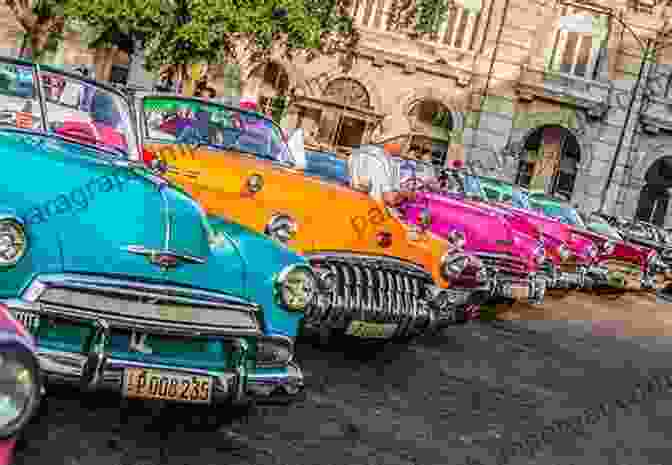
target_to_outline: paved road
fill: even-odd
[[[46,406],[46,415],[30,427],[27,447],[19,454],[17,465],[51,464],[114,465],[207,465],[211,464],[302,465],[463,465],[470,455],[473,464],[495,465],[498,450],[522,434],[542,430],[543,426],[607,402],[609,414],[579,433],[551,433],[534,458],[512,457],[509,464],[578,465],[668,465],[672,445],[672,391],[648,394],[642,402],[626,409],[613,403],[619,399],[630,399],[634,386],[651,374],[672,375],[668,346],[663,339],[615,337],[587,322],[522,320],[472,323],[417,340],[409,348],[389,347],[373,359],[361,359],[335,351],[324,351],[303,343],[297,348],[308,380],[307,401],[292,407],[258,407],[249,417],[217,424],[202,411],[189,408],[171,408],[156,412],[139,403],[128,406],[129,417],[115,440],[111,440],[119,423],[119,398],[96,399],[71,392],[55,392]]]

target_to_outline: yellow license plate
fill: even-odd
[[[351,322],[345,334],[362,338],[382,338],[384,339],[392,337],[398,326],[397,324],[392,324],[370,323],[356,320]]]
[[[211,377],[182,374],[168,371],[137,368],[124,368],[123,392],[125,397],[158,400],[167,400],[194,403],[210,403],[212,393],[213,381]]]
[[[513,299],[518,300],[524,300],[528,299],[529,295],[529,288],[526,286],[512,286],[511,290],[512,296]]]

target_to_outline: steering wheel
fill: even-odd
[[[420,190],[427,190],[429,187],[425,181],[420,178],[416,177],[410,177],[401,182],[400,187],[405,190],[415,191]]]

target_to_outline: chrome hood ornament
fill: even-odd
[[[143,255],[147,257],[150,263],[159,266],[163,269],[171,269],[175,268],[183,263],[201,264],[205,263],[205,259],[184,254],[180,254],[167,249],[160,250],[144,248],[144,246],[130,245],[123,249],[132,254]]]

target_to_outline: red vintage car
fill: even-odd
[[[601,273],[604,278],[611,282],[618,282],[627,287],[638,286],[644,289],[651,289],[655,288],[657,269],[663,264],[657,252],[653,249],[627,242],[615,231],[598,230],[593,221],[586,224],[577,210],[562,200],[539,194],[530,194],[529,199],[530,206],[548,216],[554,217],[571,226],[574,235],[592,240],[598,247],[597,267],[593,268],[596,273]]]

